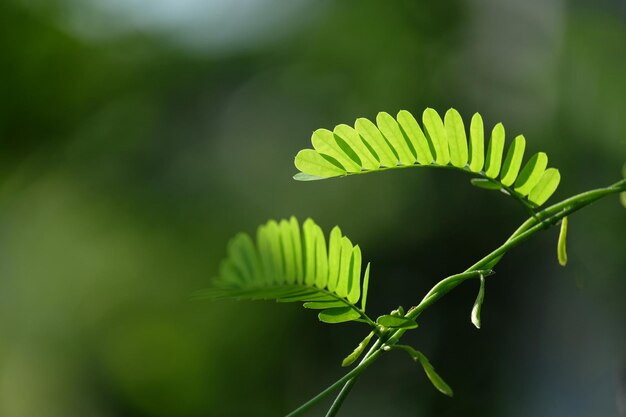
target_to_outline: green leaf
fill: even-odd
[[[315,240],[316,248],[316,273],[315,286],[319,288],[328,288],[329,268],[329,253],[327,250],[326,240],[320,227],[315,224],[315,232],[316,236]]]
[[[510,146],[502,168],[501,177],[501,183],[507,186],[512,185],[517,177],[522,163],[526,142],[524,136],[518,135]]]
[[[347,298],[352,304],[356,304],[360,298],[361,286],[360,277],[361,273],[361,269],[362,257],[360,248],[357,244],[352,250],[350,270],[349,272],[350,276],[348,283],[348,294]]]
[[[295,180],[304,182],[311,181],[316,181],[326,179],[330,177],[328,176],[318,176],[314,175],[306,174],[302,172],[298,172],[300,173],[296,173],[293,177]]]
[[[345,303],[341,301],[310,301],[312,302],[307,302],[303,304],[304,307],[308,309],[315,309],[322,310],[334,308],[339,307],[345,307]]]
[[[346,171],[331,163],[315,150],[309,149],[299,151],[295,158],[295,166],[303,173],[296,174],[295,179],[303,181],[308,181],[323,178],[345,175]]]
[[[342,363],[342,367],[347,367],[354,363],[362,354],[365,350],[370,342],[375,332],[370,332],[369,335],[364,338],[354,350],[353,352],[349,354],[346,358],[343,359]]]
[[[474,178],[470,180],[471,184],[479,188],[481,188],[489,190],[499,190],[503,187],[498,183],[493,181],[493,180],[481,178]]]
[[[539,206],[543,204],[556,190],[560,181],[560,174],[558,170],[554,168],[550,168],[545,171],[537,184],[531,191],[529,195],[529,200]]]
[[[287,296],[277,298],[276,301],[280,303],[285,303],[301,301],[306,302],[313,302],[317,300],[325,300],[329,297],[317,289],[305,289],[300,292]]]
[[[349,145],[358,156],[364,169],[369,170],[380,168],[380,163],[365,144],[359,133],[350,126],[344,124],[340,124],[334,128],[334,134],[344,141],[348,145]]]
[[[319,320],[326,323],[333,324],[356,320],[356,319],[360,318],[360,314],[351,307],[339,307],[335,308],[331,308],[323,311],[318,314]]]
[[[376,119],[378,127],[385,137],[395,150],[399,157],[400,163],[404,165],[412,165],[415,161],[417,159],[409,147],[407,142],[397,122],[392,116],[385,112],[379,112]]]
[[[396,120],[386,112],[379,113],[376,119],[379,126],[364,118],[357,118],[354,129],[344,124],[337,125],[333,132],[320,128],[313,134],[312,141],[316,150],[306,150],[297,156],[297,166],[302,170],[301,175],[297,174],[294,178],[305,181],[367,173],[412,166],[446,167],[478,174],[482,180],[490,178],[493,182],[473,180],[474,185],[485,188],[501,190],[506,189],[505,194],[512,196],[527,208],[537,206],[538,190],[533,201],[529,196],[547,169],[547,156],[540,152],[522,167],[526,144],[525,138],[520,134],[512,141],[504,158],[505,129],[500,122],[492,130],[486,153],[483,120],[479,114],[473,114],[468,133],[461,115],[454,109],[448,109],[443,120],[435,110],[428,108],[422,113],[423,128],[412,114],[405,110],[398,112]]]
[[[291,226],[287,220],[281,220],[279,224],[280,230],[281,247],[283,252],[283,257],[285,268],[285,274],[286,282],[290,284],[297,282],[297,276],[295,262],[295,258],[293,238],[291,231]]]
[[[233,298],[243,300],[275,300],[279,302],[303,302],[306,309],[320,309],[320,320],[328,322],[338,322],[360,320],[372,325],[371,321],[356,305],[361,298],[361,306],[365,306],[369,266],[365,273],[365,279],[362,286],[361,274],[362,258],[360,247],[353,245],[347,237],[343,236],[339,228],[335,227],[330,233],[328,251],[323,231],[309,218],[302,225],[293,217],[278,222],[271,220],[257,229],[256,244],[247,234],[239,233],[228,244],[228,257],[220,263],[219,276],[215,278],[213,288],[200,292],[197,296],[214,299]]]
[[[312,286],[315,282],[316,264],[315,266],[316,235],[315,224],[311,219],[307,219],[303,224],[302,243],[304,278],[305,285]]]
[[[483,169],[484,163],[484,130],[482,117],[477,113],[475,113],[472,118],[470,128],[470,144],[469,148],[470,168],[471,172],[479,172]]]
[[[418,360],[422,366],[428,378],[435,388],[445,395],[453,398],[453,391],[451,388],[435,370],[427,358],[421,352],[417,352],[418,354]]]
[[[478,294],[472,309],[471,316],[471,320],[474,325],[477,329],[481,329],[481,311],[484,298],[485,277],[482,274],[480,277],[480,285]]]
[[[436,163],[439,165],[446,165],[450,162],[448,140],[445,128],[440,116],[433,108],[427,108],[423,113],[423,122],[427,138],[432,146],[431,146],[434,150]]]
[[[351,265],[353,246],[350,240],[346,237],[342,237],[341,242],[341,255],[339,276],[348,278],[346,279],[342,279],[338,281],[335,291],[340,297],[344,298],[348,298],[351,272]]]
[[[453,392],[449,385],[442,379],[424,354],[407,345],[396,345],[391,347],[403,350],[411,356],[413,360],[418,361],[424,370],[428,378],[434,387],[442,393],[450,397],[453,397]]]
[[[337,289],[337,284],[341,271],[342,236],[341,231],[337,225],[331,231],[329,242],[328,263],[328,279],[327,286],[329,291],[333,292]]]
[[[428,165],[432,163],[434,159],[429,146],[428,141],[418,123],[411,113],[405,110],[401,110],[397,115],[397,119],[402,129],[410,141],[417,155],[416,156],[418,163],[422,165]]]
[[[382,166],[387,167],[393,167],[397,166],[398,160],[391,148],[389,144],[385,139],[379,129],[370,120],[363,118],[358,118],[355,123],[355,129],[375,152]]]
[[[278,283],[283,283],[285,279],[285,274],[283,256],[281,248],[280,233],[280,229],[278,223],[272,220],[265,225],[266,231],[266,235],[269,241],[269,245],[270,255],[272,259],[272,271],[274,274],[273,279]],[[259,242],[257,242],[257,246],[259,246]]]
[[[363,282],[362,292],[361,303],[361,310],[364,311],[366,310],[366,305],[369,283],[370,263],[368,263],[366,268],[364,277]]]
[[[385,315],[378,317],[376,323],[382,326],[389,328],[396,328],[413,329],[418,327],[417,323],[414,320],[404,317],[392,315]]]
[[[515,191],[524,196],[528,195],[535,186],[540,180],[547,166],[548,160],[547,156],[544,152],[539,152],[532,157],[526,164],[522,170],[515,184]]]
[[[500,122],[493,128],[486,156],[485,169],[485,175],[490,178],[496,178],[500,171],[505,140],[505,131],[502,124]]]
[[[453,109],[449,109],[445,115],[445,127],[448,140],[450,159],[451,164],[456,167],[461,168],[466,166],[468,159],[468,147],[467,138],[465,132],[465,128],[461,117],[457,110]]]
[[[357,172],[361,171],[361,166],[347,155],[336,140],[333,132],[326,129],[318,129],[313,134],[311,138],[311,142],[315,150],[322,154],[328,155],[336,160],[348,172]]]
[[[568,258],[567,256],[566,243],[568,223],[568,218],[567,216],[562,219],[560,229],[557,248],[557,255],[559,263],[562,267],[566,266]]]

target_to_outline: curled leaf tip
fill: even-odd
[[[568,218],[564,217],[561,223],[560,232],[558,240],[557,249],[557,255],[559,264],[564,267],[567,263],[568,257],[567,258],[566,242],[568,222]]]
[[[479,329],[481,328],[481,319],[480,317],[482,306],[484,299],[484,292],[485,282],[484,277],[481,273],[480,278],[480,286],[478,294],[471,312],[471,321],[476,328]]]

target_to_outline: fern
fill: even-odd
[[[435,110],[427,107],[422,116],[424,130],[409,111],[401,110],[395,119],[387,113],[381,111],[376,118],[376,124],[365,118],[357,119],[353,128],[344,124],[336,126],[333,131],[318,129],[313,134],[311,140],[314,149],[305,149],[296,154],[295,165],[301,172],[293,177],[298,180],[314,180],[415,166],[424,166],[454,168],[474,174],[479,177],[472,180],[472,184],[484,188],[501,190],[516,198],[531,208],[542,206],[556,190],[560,181],[559,170],[547,167],[548,159],[546,153],[540,152],[531,157],[522,169],[526,141],[523,135],[516,136],[504,155],[505,131],[501,122],[493,128],[486,153],[484,149],[484,130],[482,117],[477,113],[472,117],[468,135],[460,114],[454,109],[447,110],[443,121]]]
[[[255,244],[249,235],[242,233],[234,237],[228,245],[228,257],[222,261],[219,276],[215,278],[213,288],[200,292],[197,296],[215,299],[226,298],[275,300],[279,302],[304,302],[304,308],[322,310],[318,316],[321,321],[328,323],[337,323],[349,321],[362,321],[374,325],[365,313],[369,276],[369,263],[361,279],[362,256],[360,248],[343,235],[338,226],[332,229],[327,243],[321,228],[310,219],[305,220],[301,228],[295,216],[278,222],[271,220],[258,228]]]

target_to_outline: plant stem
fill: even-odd
[[[608,195],[626,191],[626,178],[610,186],[581,193],[553,205],[537,213],[522,223],[508,239],[500,246],[463,272],[446,278],[438,282],[427,294],[418,305],[412,308],[406,313],[405,317],[415,319],[427,308],[463,281],[476,277],[490,275],[490,270],[501,258],[506,252],[522,243],[536,233],[555,225],[564,217]],[[394,346],[407,330],[403,329],[395,330],[390,329],[383,333],[383,337],[376,342],[358,365],[340,379],[303,405],[285,417],[293,417],[299,415],[328,395],[342,384],[344,385],[325,417],[335,417],[359,375],[374,361],[382,354],[385,345]]]
[[[380,349],[381,343],[379,339],[372,347],[364,359],[348,373],[307,402],[290,413],[285,416],[288,417],[295,417],[300,415],[314,405],[345,383],[357,377],[384,352]]]
[[[336,397],[326,415],[326,417],[335,417],[342,405],[345,399],[358,379],[358,375],[349,380],[345,383],[337,397]]]

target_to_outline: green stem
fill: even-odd
[[[335,417],[342,405],[345,399],[358,379],[358,375],[357,377],[352,378],[345,383],[337,397],[336,397],[326,415],[326,417]]]
[[[500,246],[462,273],[450,276],[437,283],[427,294],[418,305],[408,311],[405,317],[415,319],[427,308],[462,282],[468,279],[491,274],[490,268],[507,252],[529,238],[537,232],[555,225],[564,217],[608,195],[626,191],[626,178],[610,186],[581,193],[553,205],[535,214],[518,227],[514,233]],[[328,412],[326,417],[332,417],[336,415],[359,375],[374,361],[381,355],[383,347],[395,345],[407,330],[401,329],[395,331],[389,330],[382,335],[383,337],[376,342],[360,363],[343,377],[309,401],[285,417],[293,417],[299,415],[328,395],[342,384],[344,385]]]
[[[288,417],[295,417],[300,415],[344,384],[352,380],[354,380],[384,352],[379,347],[383,344],[378,340],[372,347],[364,359],[348,373],[307,402],[290,413],[285,416]]]
[[[336,397],[326,415],[326,417],[334,417],[342,406],[345,399],[358,379],[359,375],[356,375],[345,383],[337,397]],[[370,356],[377,352],[382,352],[381,348],[383,344],[383,340],[388,334],[379,334],[377,331],[379,338],[376,342],[364,356],[357,367],[367,361]]]

